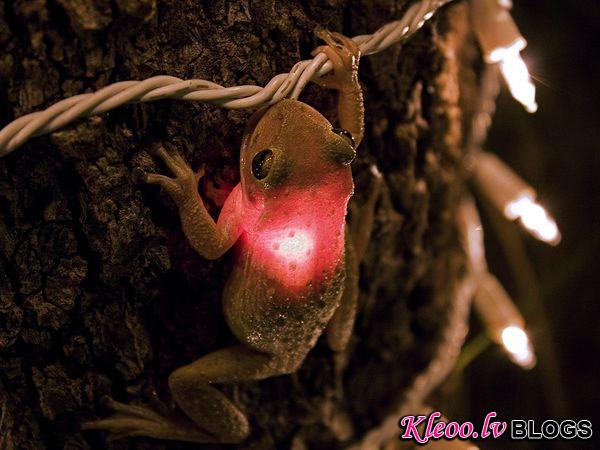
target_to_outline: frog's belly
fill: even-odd
[[[339,304],[345,277],[343,256],[336,267],[328,273],[323,273],[323,278],[310,280],[305,287],[292,289],[279,283],[267,275],[258,267],[251,264],[239,264],[230,277],[224,292],[224,314],[230,328],[236,337],[243,343],[258,350],[275,354],[293,354],[306,353],[312,348]]]

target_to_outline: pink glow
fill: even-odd
[[[314,248],[314,239],[309,233],[301,229],[291,229],[288,231],[286,230],[274,232],[270,240],[272,250],[275,256],[287,262],[302,264],[307,262]]]
[[[259,217],[244,224],[245,235],[238,247],[240,257],[246,260],[245,266],[259,277],[268,279],[274,288],[293,291],[304,290],[320,290],[323,286],[322,280],[330,280],[343,262],[344,246],[344,231],[347,202],[352,190],[352,182],[349,172],[341,181],[338,177],[335,183],[323,183],[318,189],[318,193],[312,189],[297,189],[293,192],[289,189],[265,199],[264,207]]]

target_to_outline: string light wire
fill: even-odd
[[[452,294],[452,300],[448,308],[444,327],[442,331],[439,344],[428,366],[414,378],[410,385],[403,394],[403,398],[400,404],[375,427],[365,433],[359,442],[346,447],[346,450],[379,450],[387,443],[398,438],[398,419],[407,414],[413,414],[415,409],[422,405],[425,400],[448,376],[452,371],[458,358],[469,329],[468,323],[471,304],[477,285],[474,273],[469,270],[459,281]],[[466,239],[461,239],[466,254],[468,243]]]
[[[470,271],[476,276],[477,284],[473,302],[474,308],[487,330],[488,335],[505,349],[510,358],[517,364],[526,369],[532,368],[536,364],[536,359],[532,344],[525,330],[525,321],[510,297],[497,278],[489,273],[485,256],[483,230],[477,209],[472,198],[466,197],[461,203],[458,216]]]
[[[273,104],[284,98],[297,98],[309,81],[319,78],[331,72],[333,66],[325,54],[321,53],[312,59],[301,61],[294,65],[290,72],[276,75],[263,87],[252,85],[225,87],[207,80],[197,79],[185,80],[172,76],[160,75],[141,81],[122,81],[107,86],[93,93],[87,93],[73,96],[58,102],[43,111],[34,112],[18,118],[0,130],[0,158],[15,150],[31,138],[53,132],[81,118],[104,113],[127,103],[137,103],[169,99],[204,102],[228,109],[247,109]],[[453,0],[421,0],[411,5],[401,19],[386,24],[370,35],[360,35],[353,38],[360,48],[362,55],[369,55],[380,52],[397,43],[405,41],[424,25],[435,13],[438,9]]]

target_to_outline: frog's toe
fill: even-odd
[[[342,48],[342,44],[336,36],[336,33],[333,33],[327,29],[319,26],[315,30],[315,35],[324,41],[328,46],[333,47],[337,47],[338,49]]]
[[[360,56],[360,50],[358,44],[350,38],[338,33],[329,31],[322,28],[315,29],[315,34],[328,45],[320,47],[314,51],[326,53],[329,58],[334,64],[334,69],[336,65],[336,60],[340,60],[341,64],[337,64],[340,68],[344,68],[347,70],[353,70],[358,63]],[[331,51],[327,52],[324,47],[328,47]]]
[[[201,443],[214,442],[214,437],[196,427],[191,423],[183,418],[179,419],[161,414],[150,408],[144,406],[121,403],[107,397],[104,401],[104,406],[113,413],[105,418],[83,423],[81,427],[84,430],[100,430],[110,432],[109,439],[114,440],[123,438],[144,436],[159,439],[178,440]]]
[[[332,32],[331,34],[333,38],[336,42],[338,46],[343,48],[347,50],[351,54],[356,57],[360,57],[360,49],[357,43],[353,39],[346,36],[340,33],[336,32]]]
[[[110,410],[113,414],[106,418],[83,423],[82,430],[105,430],[111,433],[113,438],[141,435],[150,436],[155,435],[164,426],[165,418],[149,408],[141,406],[121,403],[116,401],[111,398],[106,398],[103,403],[106,409]]]
[[[192,169],[174,146],[161,143],[156,143],[149,148],[149,152],[164,163],[174,176],[178,178],[189,176],[192,172]]]

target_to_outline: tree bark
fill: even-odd
[[[164,140],[174,143],[195,168],[205,163],[207,174],[200,188],[216,214],[224,192],[237,182],[240,136],[251,111],[228,111],[203,104],[165,101],[125,106],[102,116],[83,120],[49,136],[35,138],[0,163],[0,447],[8,449],[197,448],[186,444],[138,438],[110,443],[101,432],[80,432],[79,423],[105,414],[100,401],[106,394],[125,402],[145,400],[153,388],[168,402],[167,376],[175,369],[235,341],[223,320],[220,306],[222,289],[232,266],[230,256],[210,262],[193,253],[181,231],[172,202],[153,187],[134,185],[130,172],[137,166],[161,170],[146,152],[151,141]],[[463,188],[461,136],[476,85],[474,47],[467,35],[467,9],[452,3],[404,45],[362,59],[360,73],[365,95],[366,134],[354,166],[357,203],[361,203],[369,183],[368,166],[375,162],[384,174],[392,204],[380,201],[373,238],[361,270],[360,310],[347,367],[337,374],[332,353],[320,341],[296,374],[224,388],[249,415],[253,435],[238,449],[334,449],[360,437],[401,400],[403,390],[430,361],[445,326],[445,313],[465,265],[453,217]],[[318,24],[350,36],[368,33],[403,14],[408,0],[274,2],[267,0],[210,3],[143,0],[24,0],[0,2],[0,124],[75,94],[92,91],[119,80],[142,79],[159,74],[208,79],[222,85],[265,84],[274,75],[288,70],[319,44],[312,32]],[[335,120],[335,94],[311,85],[300,98]]]

